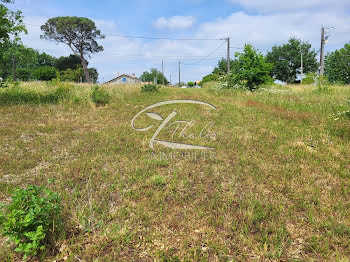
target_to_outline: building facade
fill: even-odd
[[[142,83],[142,81],[134,75],[123,74],[105,83],[106,84],[138,84]]]

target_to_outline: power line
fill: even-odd
[[[226,41],[222,43],[221,43],[215,50],[208,55],[199,60],[198,61],[191,64],[182,64],[185,65],[195,65],[205,60],[211,56],[213,54],[226,43]]]
[[[103,34],[107,36],[108,36],[124,38],[144,39],[157,40],[166,40],[185,41],[220,41],[224,39],[220,38],[179,38],[161,37],[157,37],[139,36],[123,35],[111,34]]]
[[[114,56],[122,58],[136,58],[132,60],[134,61],[139,61],[137,59],[149,60],[161,58],[172,58],[177,61],[178,59],[191,58],[202,58],[203,56],[180,55],[176,56],[170,56],[152,55],[132,54],[125,55],[123,54],[109,54],[109,56]],[[67,52],[62,50],[54,49],[40,48],[40,50],[56,52],[58,52],[62,54]],[[220,59],[224,57],[226,55],[224,54],[223,54],[220,56],[208,58],[206,59]],[[102,57],[95,57],[91,59],[95,60],[94,61],[103,59],[104,60],[106,58]],[[122,60],[125,61],[124,59]]]
[[[230,47],[230,49],[239,49],[243,50],[245,48],[243,47]],[[259,48],[255,48],[256,50],[260,50],[267,51],[268,49]]]
[[[128,57],[133,57],[150,58],[187,58],[185,57],[192,58],[202,58],[203,56],[190,56],[185,55],[171,56],[151,55],[133,54],[126,54],[128,55],[120,54],[109,54],[109,56],[113,56]]]
[[[152,62],[159,63],[159,60],[157,59],[124,59],[122,60],[108,60],[111,62],[121,62],[119,63],[133,62],[138,63],[143,62],[154,63]],[[91,59],[90,61],[93,63],[97,63],[106,62],[106,59]],[[214,57],[216,58],[208,58],[205,60],[214,60],[216,61],[221,59],[225,57],[219,57],[221,58]],[[170,63],[176,63],[178,62],[174,59],[175,60],[167,60],[163,62]],[[183,63],[182,61],[183,65],[195,65],[199,63],[193,64],[195,63]]]
[[[196,55],[198,56],[192,55],[180,55],[174,56],[176,55],[171,56],[153,55],[132,54],[121,54],[111,53],[113,54],[108,54],[109,56],[128,57],[133,57],[137,58],[137,57],[146,59],[161,58],[172,58],[176,59],[183,58],[201,58],[204,56]],[[55,52],[66,53],[66,51],[57,49],[54,49],[40,48],[40,50],[50,51]],[[221,56],[210,58],[211,59],[219,59],[226,55],[224,54]],[[105,59],[102,57],[96,57],[93,59]]]
[[[222,38],[179,38],[163,37],[159,37],[141,36],[124,35],[116,34],[109,34],[107,33],[103,35],[123,38],[146,39],[155,40],[166,40],[185,41],[216,41],[225,40]],[[24,23],[25,25],[36,26],[41,27],[41,25],[30,24],[28,23]]]

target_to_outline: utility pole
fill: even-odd
[[[229,76],[230,70],[230,39],[228,36],[227,41],[227,73]]]
[[[179,74],[179,86],[180,88],[181,78],[181,63],[180,60],[178,64]]]
[[[16,72],[15,59],[14,55],[12,55],[12,59],[13,73],[13,81],[16,81],[17,77],[16,76]]]
[[[301,50],[301,84],[303,80],[303,54]]]
[[[325,29],[322,25],[321,32],[321,41],[320,58],[320,76],[323,76],[324,74],[324,53],[325,37]]]
[[[162,83],[164,87],[165,82],[163,81],[165,81],[164,72],[164,64],[162,59],[162,79],[163,79]]]
[[[154,79],[154,84],[158,84],[158,70],[156,70],[156,75]]]

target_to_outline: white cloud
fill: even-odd
[[[335,27],[335,31],[330,38],[330,45],[337,46],[345,45],[343,44],[348,41],[348,35],[339,32],[348,31],[347,25],[350,25],[350,17],[347,15],[340,15],[333,12],[320,12],[316,13],[304,12],[287,13],[283,14],[257,15],[249,15],[243,12],[237,12],[224,19],[221,18],[210,22],[204,23],[199,27],[198,34],[199,37],[209,36],[214,37],[221,37],[230,36],[234,45],[245,43],[249,43],[261,48],[270,48],[275,44],[285,43],[291,37],[297,37],[304,41],[309,41],[317,50],[320,40],[320,29],[322,24],[326,22]]]
[[[256,11],[259,13],[285,12],[305,11],[307,10],[315,12],[321,10],[343,10],[350,7],[350,2],[347,0],[336,0],[338,1],[330,0],[307,0],[303,1],[271,0],[228,0],[229,2],[240,5],[247,10],[252,11]]]
[[[349,41],[350,21],[349,15],[334,11],[312,12],[306,10],[289,13],[274,13],[262,15],[254,15],[243,12],[237,12],[225,17],[215,19],[201,24],[187,37],[200,38],[222,38],[230,36],[231,40],[231,45],[241,47],[246,43],[252,44],[256,47],[269,49],[275,44],[283,44],[291,37],[295,36],[311,43],[314,49],[318,50],[320,45],[320,28],[322,24],[335,26],[335,30],[329,38],[329,42],[326,46],[326,52],[342,47]],[[165,73],[167,77],[171,74],[173,83],[178,82],[178,61],[189,64],[197,62],[217,48],[221,41],[182,41],[160,40],[145,41],[140,39],[132,39],[107,36],[106,39],[97,41],[104,47],[104,52],[92,55],[89,66],[97,68],[100,74],[100,81],[112,79],[118,73],[135,73],[139,76],[142,72],[154,67],[161,71],[161,60],[164,59]],[[28,26],[29,35],[23,37],[24,44],[56,56],[67,55],[71,53],[68,47],[45,40],[40,39],[41,29],[36,26]],[[223,45],[215,54],[202,62],[192,66],[182,66],[182,81],[190,81],[199,80],[205,75],[210,73],[221,56],[225,56],[227,46]],[[130,32],[122,32],[115,22],[110,20],[94,20],[102,33],[126,35]],[[40,25],[46,22],[47,17],[26,17],[25,22],[31,24]]]
[[[263,0],[265,1],[257,0],[227,0],[230,2],[239,5],[247,10],[253,11],[257,11],[259,13],[289,12],[302,11],[308,10],[312,11],[325,10],[344,10],[350,7],[350,2],[347,0],[336,0],[338,1],[330,0],[317,0],[295,1],[271,0]]]
[[[158,18],[154,23],[154,26],[159,29],[184,29],[191,28],[195,22],[195,18],[191,16],[175,16],[168,18],[162,17]]]

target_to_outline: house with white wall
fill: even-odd
[[[105,83],[106,84],[139,84],[143,82],[133,74],[132,75],[126,74],[122,74],[120,75],[119,75],[115,78]]]

